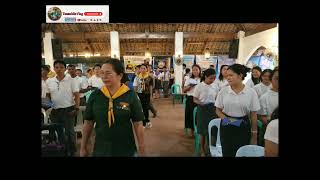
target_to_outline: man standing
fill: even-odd
[[[46,82],[48,78],[49,68],[45,65],[43,65],[42,68],[42,97],[41,95],[42,99],[46,98],[47,89]]]
[[[52,122],[58,124],[57,132],[58,134],[59,143],[67,145],[66,146],[67,151],[69,156],[73,156],[76,151],[76,140],[74,128],[74,120],[76,115],[79,110],[80,99],[79,96],[79,88],[76,82],[73,78],[67,76],[66,77],[64,73],[66,69],[66,65],[64,61],[58,60],[54,62],[54,69],[56,76],[47,80],[47,86],[49,91],[46,96],[51,99],[54,104],[53,110],[51,112],[51,118]]]
[[[103,87],[104,85],[104,84],[100,76],[101,66],[100,64],[96,64],[93,69],[94,71],[94,75],[88,79],[88,86],[93,88],[97,88],[99,89]]]
[[[52,78],[56,76],[56,75],[52,70],[51,72],[51,68],[50,65],[46,65],[48,68],[49,69],[48,78]]]
[[[70,76],[76,80],[78,85],[79,91],[80,102],[80,106],[84,106],[86,105],[86,101],[84,93],[88,91],[87,88],[88,88],[88,84],[86,80],[82,77],[81,76],[81,71],[80,69],[75,70],[75,65],[70,64],[69,66],[68,64],[68,74],[70,74]],[[79,75],[79,70],[80,70],[80,74]]]
[[[171,72],[167,71],[166,66],[163,70],[163,72],[161,76],[162,81],[163,81],[164,97],[166,98],[168,97],[169,85],[170,77],[170,73]]]

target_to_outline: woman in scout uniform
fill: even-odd
[[[270,69],[265,69],[261,74],[260,78],[261,82],[253,87],[257,94],[259,98],[268,91],[272,87],[270,79],[270,75],[272,72],[272,70]]]
[[[143,63],[140,67],[140,73],[137,77],[136,85],[135,88],[141,102],[141,103],[143,110],[144,115],[143,126],[149,128],[151,128],[152,125],[149,119],[149,112],[148,112],[150,104],[150,100],[152,92],[152,83],[153,85],[152,79],[149,75],[148,71],[147,70],[147,66],[144,64]]]
[[[205,138],[209,137],[208,136],[208,128],[209,122],[217,117],[215,111],[214,102],[219,90],[216,86],[212,86],[213,81],[214,82],[216,75],[216,73],[214,69],[206,69],[208,70],[204,71],[204,75],[205,80],[196,86],[193,95],[193,100],[197,105],[198,103],[197,109],[198,107],[197,118],[197,124],[198,132],[200,135],[201,152],[201,156],[205,156],[206,152],[209,152],[207,147],[209,146],[204,144],[206,143]]]
[[[190,78],[185,82],[184,87],[184,93],[187,93],[186,105],[185,112],[185,128],[191,130],[191,135],[193,138],[194,134],[193,115],[193,111],[196,106],[196,105],[193,101],[193,94],[195,86],[200,83],[201,71],[201,69],[199,65],[196,64],[192,66],[192,74]]]
[[[85,114],[85,123],[82,131],[83,135],[81,145],[80,156],[88,156],[87,144],[95,122],[96,123],[95,130],[96,135],[95,138],[95,143],[93,152],[93,156],[134,156],[137,150],[136,145],[138,145],[139,155],[144,155],[144,130],[141,122],[144,118],[141,105],[137,96],[134,91],[130,90],[126,85],[120,83],[124,73],[124,69],[120,61],[116,59],[109,59],[102,67],[102,79],[105,85],[101,88],[93,92],[90,97],[87,104]],[[135,143],[134,132],[135,132],[138,142]]]
[[[257,112],[260,108],[258,97],[256,93],[253,89],[242,83],[249,69],[243,65],[238,64],[234,64],[228,67],[227,73],[227,77],[229,85],[221,90],[218,95],[215,102],[216,109],[216,113],[221,120],[220,132],[221,138],[222,152],[223,156],[230,156],[234,157],[238,149],[242,146],[249,144],[251,139],[252,144],[257,144]],[[249,120],[249,115],[251,118],[251,123]]]

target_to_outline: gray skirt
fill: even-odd
[[[215,107],[213,103],[209,103],[211,104],[202,105],[198,105],[197,108],[197,117],[196,115],[197,121],[197,129],[199,134],[206,136],[208,135],[208,128],[209,122],[213,119],[217,118],[217,116],[215,112]]]

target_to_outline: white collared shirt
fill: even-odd
[[[76,80],[68,76],[65,76],[63,80],[59,81],[58,80],[56,77],[48,79],[46,83],[50,94],[51,95],[51,99],[54,105],[54,109],[63,108],[69,107],[75,105],[74,97],[73,93],[78,92],[79,92],[79,86]]]
[[[104,84],[101,78],[96,76],[97,75],[93,75],[93,76],[89,78],[88,82],[88,86],[96,87],[100,89],[101,88],[105,85]]]
[[[251,78],[244,84],[247,86],[251,88],[253,88],[255,86],[253,80],[252,82],[252,78]]]
[[[224,78],[221,82],[220,79],[217,78],[214,82],[213,84],[215,84],[219,90],[219,91],[223,88],[229,85],[228,81],[225,79]]]
[[[87,80],[82,77],[77,76],[74,78],[77,82],[79,87],[79,90],[83,89],[87,89],[88,85]],[[85,96],[84,93],[79,93],[80,98],[81,98]]]
[[[169,81],[170,77],[170,73],[168,70],[165,74],[164,72],[161,73],[159,78],[161,79],[159,80],[168,81]]]
[[[260,83],[254,86],[253,88],[256,92],[257,93],[259,98],[268,91],[268,90],[272,88],[272,86],[271,82],[269,86],[267,86],[261,82]]]
[[[213,83],[209,85],[203,82],[202,82],[196,86],[193,93],[193,97],[195,97],[199,99],[201,103],[205,104],[214,103],[217,95],[219,91],[217,87],[212,85]]]
[[[41,97],[44,98],[46,98],[46,94],[49,92],[46,82],[49,78],[47,80],[43,80],[42,78],[42,86],[41,84],[42,89],[42,93]]]
[[[260,109],[258,112],[259,115],[264,115],[268,116],[269,119],[270,117],[273,112],[278,106],[279,101],[279,97],[278,92],[272,91],[274,90],[269,89],[265,94],[260,97],[260,100],[259,98],[261,108]]]
[[[188,78],[184,85],[185,87],[190,85],[191,84],[199,84],[201,79],[199,78],[195,79],[190,77],[189,80]],[[187,94],[189,96],[193,96],[193,93],[196,86],[195,86],[191,88],[192,89],[188,91]]]
[[[264,139],[268,140],[274,143],[278,144],[278,138],[279,128],[278,123],[279,125],[278,119],[275,119],[271,121],[268,125],[266,129],[265,136],[264,134]]]
[[[218,108],[221,108],[224,113],[229,116],[236,117],[242,117],[250,114],[250,112],[255,112],[259,110],[260,106],[258,96],[256,92],[251,88],[245,85],[244,89],[238,94],[235,93],[231,88],[231,86],[227,86],[221,89],[219,93],[215,102],[215,106]]]

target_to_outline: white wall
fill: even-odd
[[[259,47],[263,46],[266,48],[273,49],[278,55],[278,48],[277,50],[278,44],[278,25],[277,27],[264,31],[261,32],[256,34],[241,38],[240,36],[239,41],[239,45],[238,58],[236,62],[242,64],[246,64],[249,59],[252,55]]]

